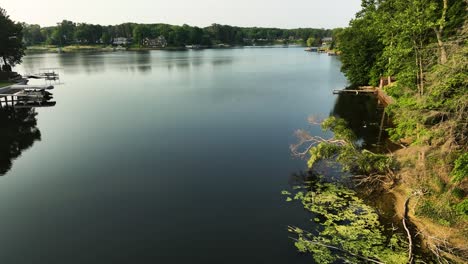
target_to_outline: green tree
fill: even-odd
[[[22,59],[24,55],[25,48],[23,42],[22,25],[11,20],[4,9],[0,8],[0,55],[3,60],[4,66],[5,69],[10,70],[10,66],[14,66],[16,64],[21,63]]]
[[[101,40],[103,44],[110,44],[111,40],[111,36],[109,32],[105,31],[105,33],[104,31],[101,37]]]
[[[150,27],[146,25],[136,25],[133,29],[133,36],[134,42],[138,44],[140,47],[143,43],[143,40],[146,38],[150,37],[151,31]]]
[[[352,21],[350,26],[338,34],[339,43],[342,53],[341,57],[342,65],[342,70],[348,78],[352,84],[360,85],[377,84],[377,83],[383,71],[376,62],[380,59],[384,47],[377,34],[377,31],[369,26],[371,22],[369,18],[360,18]]]
[[[45,42],[46,38],[43,34],[43,30],[42,32],[40,25],[29,25],[24,23],[22,24],[23,30],[23,40],[26,45],[33,45]]]
[[[56,45],[66,45],[70,44],[74,42],[74,38],[76,26],[75,22],[64,20],[56,26],[51,36],[51,43],[55,44]]]
[[[313,37],[309,37],[307,40],[307,46],[310,47],[314,46],[316,43],[316,39]]]
[[[189,38],[188,43],[191,44],[202,44],[203,40],[203,31],[201,28],[197,27],[191,27],[193,28],[188,28],[189,34]]]

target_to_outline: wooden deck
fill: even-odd
[[[386,94],[386,93],[383,89],[379,88],[377,88],[376,91],[377,97],[380,103],[382,103],[384,107],[388,107],[386,106],[393,104],[394,102],[393,98]]]
[[[376,90],[374,89],[357,89],[353,90],[349,89],[344,89],[342,90],[333,90],[333,94],[355,94],[357,95],[361,93],[367,93],[376,94]]]
[[[351,89],[333,90],[333,94],[349,94],[353,95],[366,94],[372,94],[376,96],[381,104],[385,107],[386,107],[394,102],[393,98],[387,95],[383,88],[370,86],[362,86],[364,87],[359,87],[359,89]]]

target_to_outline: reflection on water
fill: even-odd
[[[213,66],[228,65],[232,63],[233,59],[229,57],[221,57],[223,58],[218,58],[213,60],[212,63]]]
[[[13,161],[21,155],[23,151],[33,146],[34,142],[41,139],[41,134],[37,127],[37,114],[34,108],[25,108],[3,107],[0,110],[0,123],[2,127],[0,130],[0,175],[3,176],[11,169]]]
[[[170,71],[189,71],[206,66],[217,67],[226,66],[234,63],[235,59],[234,55],[228,50],[226,55],[216,56],[207,56],[207,52],[211,55],[212,51],[193,51],[161,52],[142,51],[134,52],[97,52],[75,53],[49,54],[35,54],[29,55],[26,59],[27,63],[22,66],[26,73],[33,73],[39,69],[44,68],[56,67],[65,69],[65,74],[75,74],[84,72],[88,75],[94,75],[115,70],[116,69],[121,72],[136,73],[147,75],[155,68],[159,68],[163,67]]]
[[[370,148],[382,142],[381,141],[380,135],[382,131],[381,127],[380,127],[384,110],[378,103],[377,97],[365,95],[339,94],[335,103],[332,114],[346,120],[350,129],[354,132],[364,148]],[[384,139],[386,135],[384,134]]]
[[[339,61],[333,57],[305,53],[302,49],[225,49],[227,50],[126,52],[67,54],[38,54],[26,56],[19,72],[45,67],[60,67],[64,85],[53,92],[59,103],[52,111],[36,108],[43,140],[18,161],[0,186],[0,212],[2,216],[0,243],[4,246],[0,258],[5,263],[58,263],[70,258],[76,263],[309,263],[310,258],[300,255],[287,239],[286,225],[307,222],[302,210],[285,205],[279,193],[289,185],[286,178],[291,172],[305,169],[304,161],[292,159],[288,147],[294,139],[293,131],[305,125],[310,114],[329,115],[336,99],[331,90],[346,86],[346,80],[339,71]],[[28,193],[17,199],[9,199],[26,189]],[[312,132],[323,136],[321,129]]]

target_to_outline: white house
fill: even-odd
[[[164,36],[162,36],[162,35],[155,39],[145,38],[143,41],[143,46],[148,47],[158,48],[161,47],[165,47],[167,46],[167,42]]]
[[[131,43],[130,39],[123,37],[118,37],[113,39],[113,44],[116,45],[127,45]]]

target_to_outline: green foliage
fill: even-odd
[[[306,42],[308,47],[311,47],[317,44],[316,41],[317,40],[313,37],[309,37],[307,40],[307,42]]]
[[[463,201],[455,205],[454,208],[455,210],[459,215],[468,216],[468,199],[464,199]]]
[[[77,25],[75,30],[74,33],[74,37],[75,41],[80,42],[78,43],[93,44],[98,43],[98,42],[101,38],[103,34],[103,31],[102,26],[98,25],[94,25],[83,23]]]
[[[362,263],[365,259],[369,259],[391,263],[404,263],[407,259],[405,245],[400,235],[384,236],[384,227],[380,224],[378,215],[373,209],[356,196],[355,192],[342,186],[329,183],[317,183],[311,187],[312,191],[294,196],[303,203],[304,208],[316,215],[315,222],[315,228],[311,233],[297,227],[290,227],[289,231],[297,236],[295,245],[300,252],[310,252],[317,263],[333,263],[339,259],[354,263]]]
[[[104,44],[110,44],[111,38],[110,34],[107,32],[103,32],[102,36],[101,37],[101,42]]]
[[[452,191],[452,196],[453,196],[457,199],[463,199],[465,196],[465,194],[463,190],[459,188],[454,188]]]
[[[335,36],[337,44],[342,52],[340,57],[342,64],[342,70],[345,74],[352,84],[361,85],[366,85],[370,83],[376,84],[378,79],[383,72],[376,63],[383,50],[383,46],[374,29],[370,27],[370,18],[366,17],[364,18],[358,18],[350,22],[350,27],[344,29]]]
[[[459,156],[457,160],[455,162],[454,167],[451,174],[452,176],[452,181],[456,182],[460,182],[467,178],[468,176],[468,153],[463,153],[463,154]]]
[[[326,143],[321,143],[316,146],[310,149],[309,153],[310,157],[308,161],[308,167],[311,168],[315,165],[318,161],[326,159],[330,159],[339,153],[340,149],[340,147],[334,144]]]
[[[323,142],[313,147],[309,151],[310,157],[308,161],[308,167],[312,169],[318,161],[325,160],[334,160],[340,163],[344,170],[355,173],[368,175],[375,174],[386,174],[394,165],[394,161],[392,158],[385,155],[373,153],[367,150],[363,150],[359,149],[355,142],[356,138],[355,134],[347,127],[347,124],[342,118],[330,117],[322,122],[322,128],[324,131],[331,130],[334,134],[334,140]]]
[[[451,226],[458,222],[459,220],[456,209],[445,199],[441,198],[434,199],[434,197],[427,197],[421,200],[419,205],[417,206],[415,211],[416,215],[425,217],[429,218],[442,225],[447,226]]]
[[[394,163],[393,159],[387,155],[381,154],[375,154],[365,150],[362,150],[360,156],[356,161],[357,170],[365,174],[373,174],[371,173],[386,174],[389,168],[393,167]]]
[[[389,131],[390,140],[411,146],[409,150],[399,152],[407,162],[398,165],[406,167],[412,175],[402,174],[406,183],[412,187],[425,189],[429,192],[419,199],[416,209],[416,215],[427,217],[441,225],[454,226],[466,224],[467,203],[466,198],[466,177],[468,173],[467,135],[468,97],[468,53],[467,38],[468,26],[465,0],[382,0],[378,1],[362,0],[362,9],[351,22],[349,27],[334,34],[337,44],[342,52],[343,71],[353,85],[375,85],[380,77],[392,76],[397,82],[385,87],[386,92],[394,98],[394,103],[385,109],[394,125]],[[345,169],[367,173],[379,173],[395,167],[391,159],[373,154],[369,155],[352,147],[341,147],[330,152],[328,148],[311,149],[312,165],[316,163],[318,159],[331,156],[344,164]],[[416,152],[421,153],[416,164],[412,163],[410,155]],[[451,182],[447,182],[447,175],[453,164]],[[464,153],[455,159],[451,156]],[[413,175],[419,179],[410,179]]]
[[[52,44],[59,45],[61,46],[70,44],[74,42],[75,33],[76,25],[73,21],[64,20],[60,23],[58,23],[57,27],[53,30],[50,43]]]
[[[336,116],[331,116],[323,121],[321,125],[322,129],[322,130],[326,131],[329,130],[333,132],[336,139],[343,140],[349,143],[353,142],[357,139],[352,130],[348,128],[348,125],[344,119],[335,117]]]
[[[0,8],[0,59],[4,59],[3,60],[4,65],[14,66],[16,64],[21,63],[22,59],[24,55],[25,48],[22,41],[23,36],[22,29],[22,25],[11,20],[4,9]]]
[[[24,23],[22,24],[23,30],[23,40],[27,46],[35,45],[37,44],[44,43],[46,39],[47,38],[43,35],[46,35],[41,32],[41,27],[38,25],[29,25]]]

